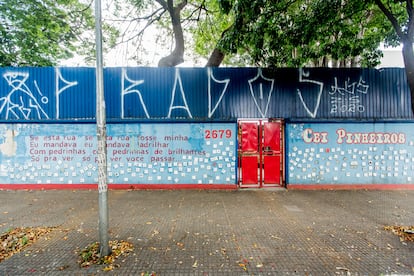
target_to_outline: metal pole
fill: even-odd
[[[108,232],[108,216],[107,173],[107,161],[106,132],[106,113],[103,83],[103,60],[102,47],[101,4],[101,0],[95,0],[95,27],[96,49],[96,115],[97,131],[98,153],[98,180],[99,202],[99,230],[100,252],[101,257],[110,255]]]

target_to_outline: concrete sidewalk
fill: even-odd
[[[76,252],[93,242],[98,241],[98,191],[39,190],[35,191],[0,191],[0,234],[11,228],[25,226],[59,226],[57,229],[23,251],[0,263],[0,275],[35,275],[39,274],[74,275],[108,274],[123,275],[144,275],[152,272],[158,275],[385,275],[395,274],[414,275],[414,244],[401,242],[398,237],[383,228],[389,225],[414,225],[414,191],[324,191],[248,190],[224,191],[202,190],[139,190],[131,191],[121,190],[109,191],[110,240],[127,240],[135,244],[134,252],[119,261],[119,267],[110,272],[102,272],[102,266],[94,265],[88,268],[79,268]]]

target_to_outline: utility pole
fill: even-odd
[[[103,65],[102,42],[102,25],[101,4],[101,0],[95,0],[95,28],[96,50],[96,116],[97,132],[98,154],[98,180],[99,202],[99,231],[100,253],[101,257],[107,256],[111,254],[109,245],[108,230],[108,216],[107,173],[107,156],[106,137],[107,139],[106,130],[106,111],[104,95],[103,78]]]

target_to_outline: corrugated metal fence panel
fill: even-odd
[[[43,80],[53,80],[54,76],[54,68],[44,68],[40,70],[36,68],[2,68],[0,72],[1,73],[0,84],[0,118],[3,120],[8,120],[23,119],[27,120],[38,119],[46,120],[54,116],[54,110],[49,110],[49,103],[54,100],[53,90],[54,82],[52,81],[40,81]]]
[[[37,68],[32,67],[14,68],[0,68],[0,120],[5,121],[11,121],[15,120],[22,121],[52,121],[66,119],[84,119],[93,118],[95,113],[95,72],[94,68],[55,68],[51,67]]]
[[[152,119],[175,118],[204,118],[207,108],[205,95],[207,86],[206,70],[201,69],[177,68],[148,68],[137,67],[133,68],[105,68],[105,88],[108,105],[108,118],[117,119],[131,119],[135,118]]]
[[[96,106],[95,68],[57,68],[55,77],[56,85],[55,89],[57,93],[55,100],[56,100],[55,106],[59,113],[58,119],[72,119],[76,118],[85,119],[91,119],[95,118]]]
[[[291,117],[300,118],[314,118],[329,119],[336,118],[340,119],[344,118],[361,119],[410,118],[412,117],[410,96],[406,81],[405,74],[403,69],[384,69],[380,70],[372,69],[332,69],[318,68],[316,69],[307,69],[299,70],[299,82],[297,90],[297,95],[294,99],[296,103],[296,113]],[[317,88],[321,88],[320,92]]]
[[[399,68],[381,69],[336,69],[320,68],[298,69],[290,68],[272,69],[250,68],[158,68],[129,67],[125,68],[104,68],[104,85],[108,120],[155,119],[232,120],[239,118],[270,118],[315,119],[412,119],[410,95],[404,69]],[[30,121],[89,120],[94,118],[96,97],[94,68],[0,68],[0,121]]]

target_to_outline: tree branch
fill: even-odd
[[[385,6],[382,2],[381,0],[373,0],[388,19],[391,23],[393,27],[397,34],[402,40],[405,39],[405,35],[402,30],[397,20],[393,14],[392,14],[391,10],[386,7]],[[411,0],[407,0],[409,1]]]
[[[159,60],[158,66],[171,67],[176,66],[184,61],[183,55],[184,57],[184,36],[181,24],[181,11],[187,4],[187,0],[182,1],[174,8],[174,0],[167,0],[166,6],[170,16],[172,24],[174,36],[175,43],[175,47],[173,51],[169,55],[164,57]],[[158,2],[165,2],[162,0],[155,0]]]
[[[166,1],[162,0],[157,0],[155,1],[161,5],[163,9],[168,10],[168,6]]]
[[[187,5],[187,0],[183,0],[185,1],[180,2],[177,6],[176,8],[180,11]]]
[[[414,35],[414,19],[413,4],[412,0],[406,0],[406,9],[409,16],[408,20],[407,31],[407,35],[409,40],[412,40]]]
[[[406,9],[408,16],[409,14],[409,19],[411,19],[413,15],[413,5],[412,0],[406,0]]]
[[[141,30],[136,34],[130,37],[126,40],[122,40],[119,44],[124,43],[126,43],[134,39],[143,35],[147,28],[151,26],[154,22],[159,21],[164,14],[165,14],[166,10],[158,9],[162,12],[159,15],[153,18],[149,18],[149,20]],[[127,28],[122,36],[123,39],[125,35],[125,33],[127,33],[128,28]],[[155,14],[152,15],[155,16]]]
[[[191,13],[186,17],[181,21],[193,21],[197,22],[199,21],[201,17],[201,13],[204,11],[207,15],[209,12],[209,10],[205,7],[204,2],[200,5],[199,6],[193,5],[195,9],[191,11]],[[196,19],[192,19],[193,17],[198,11],[198,15]]]

